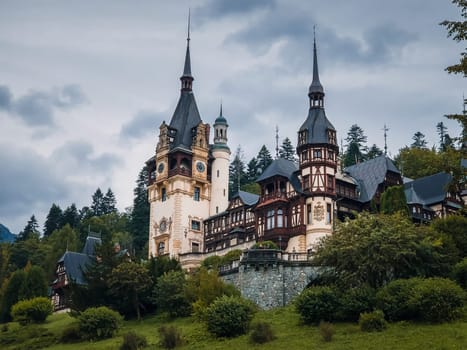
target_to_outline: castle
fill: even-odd
[[[338,162],[339,150],[335,128],[326,116],[324,104],[325,93],[319,77],[316,40],[313,49],[313,78],[308,90],[309,103],[307,116],[298,130],[297,154],[299,163],[284,159],[277,159],[256,179],[261,189],[260,195],[240,191],[229,199],[228,195],[230,150],[228,144],[228,123],[221,110],[213,125],[213,143],[210,143],[210,125],[202,121],[194,96],[190,54],[190,38],[188,34],[180,97],[169,124],[163,122],[159,129],[159,139],[154,157],[147,161],[150,177],[148,187],[148,197],[150,205],[149,256],[169,255],[178,259],[187,268],[198,266],[201,260],[210,255],[223,255],[233,249],[247,249],[255,243],[268,240],[275,242],[284,253],[311,254],[319,238],[332,233],[335,221],[379,204],[381,194],[387,187],[403,184],[402,176],[391,160],[384,155],[341,170]],[[404,185],[410,212],[415,220],[426,221],[456,209],[458,198],[446,191],[446,185],[450,180],[449,173],[437,177],[437,187],[428,181],[415,181]],[[433,194],[434,186],[438,192]],[[425,194],[428,188],[431,194]]]

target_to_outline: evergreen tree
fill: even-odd
[[[114,193],[109,187],[102,201],[104,214],[118,213],[117,212],[116,203],[116,199]]]
[[[61,227],[65,226],[66,224],[70,225],[71,228],[77,228],[80,222],[80,214],[79,214],[75,204],[73,203],[63,211]]]
[[[365,159],[364,154],[367,150],[366,144],[367,138],[364,134],[363,129],[356,124],[355,124],[350,127],[346,139],[347,143],[347,147],[346,151],[344,155],[344,167],[347,167],[363,161]]]
[[[375,144],[373,144],[370,148],[366,156],[366,159],[373,159],[379,156],[383,155],[383,151]]]
[[[265,145],[263,145],[260,150],[256,158],[257,160],[258,168],[260,171],[260,173],[263,173],[270,164],[272,163],[273,159],[270,152]]]
[[[452,0],[452,3],[459,7],[460,11],[460,15],[465,19],[462,21],[450,21],[446,20],[441,23],[440,24],[446,27],[448,31],[448,37],[452,37],[455,41],[459,42],[467,40],[467,2],[464,0]],[[467,50],[461,53],[460,63],[447,67],[446,70],[450,73],[458,74],[462,74],[467,78]]]
[[[137,253],[141,252],[148,240],[149,232],[149,226],[150,208],[148,198],[147,186],[149,174],[146,166],[144,166],[139,173],[136,183],[136,186],[133,191],[134,195],[132,210],[130,216],[129,230],[134,240],[134,247]]]
[[[281,146],[279,150],[279,155],[280,157],[288,160],[293,161],[295,160],[295,150],[289,138],[287,136],[283,141]]]
[[[26,272],[22,269],[14,272],[6,283],[3,289],[4,291],[1,301],[0,312],[0,322],[6,322],[11,321],[11,317],[10,313],[11,307],[19,301],[19,294],[18,292],[22,289],[26,279]]]
[[[412,138],[414,141],[411,145],[412,148],[426,149],[427,143],[427,142],[425,139],[425,135],[419,131],[417,131]]]
[[[79,212],[80,221],[82,221],[91,218],[93,215],[94,217],[92,209],[87,206],[84,206]]]
[[[440,150],[444,150],[445,148],[445,140],[447,128],[444,124],[443,122],[439,122],[436,127],[440,140],[440,144],[439,148]],[[449,138],[449,135],[448,136]]]
[[[53,203],[46,218],[46,220],[44,224],[44,236],[46,237],[50,235],[53,231],[58,229],[62,226],[63,220],[63,215],[62,211],[60,207],[54,203]]]
[[[105,214],[104,209],[105,209],[104,202],[104,196],[99,187],[95,192],[92,197],[92,201],[91,210],[93,216],[100,216],[104,214]]]
[[[398,212],[402,212],[403,213],[408,214],[408,208],[403,186],[391,186],[385,190],[381,196],[381,202],[380,209],[381,213],[386,214],[394,214]]]
[[[247,165],[247,170],[246,174],[247,182],[250,183],[256,181],[256,180],[258,176],[258,164],[256,160],[257,159],[253,157],[249,162]]]
[[[245,165],[243,159],[243,152],[240,146],[238,146],[233,160],[230,165],[229,170],[229,197],[238,192],[242,184],[246,183],[246,178]]]
[[[47,279],[46,281],[44,270],[38,266],[31,266],[27,272],[23,285],[19,292],[19,300],[23,300],[30,299],[37,297],[47,297],[48,288]]]
[[[25,227],[19,234],[17,240],[20,241],[24,241],[34,237],[39,237],[39,226],[37,221],[35,217],[35,215],[32,215]]]

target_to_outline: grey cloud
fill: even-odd
[[[234,0],[236,1],[228,0],[211,0],[211,1],[195,9],[195,18],[199,18],[202,22],[210,18],[216,18],[216,19],[227,16],[244,14],[250,12],[261,9],[270,9],[274,8],[276,4],[276,0]]]
[[[152,111],[139,111],[133,118],[133,119],[123,125],[120,132],[120,137],[123,139],[135,139],[140,138],[152,133],[153,135],[156,131],[156,129],[165,116],[161,113],[157,113]]]
[[[31,90],[25,95],[15,99],[7,86],[0,86],[0,107],[11,112],[15,116],[19,117],[27,124],[33,126],[52,126],[55,124],[54,117],[54,112],[58,109],[63,110],[72,108],[84,104],[87,100],[80,86],[75,84],[70,84],[59,88],[55,88],[50,91],[43,91]]]
[[[6,86],[2,85],[0,85],[0,109],[9,110],[11,106],[12,96],[10,89]]]

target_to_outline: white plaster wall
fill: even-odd
[[[216,207],[218,207],[218,211],[219,213],[227,209],[228,203],[228,194],[229,172],[230,152],[227,150],[214,150],[213,155],[215,159],[212,164],[212,170],[211,177],[212,187],[210,211],[210,215],[216,215]],[[219,171],[219,177],[217,177],[217,171]]]

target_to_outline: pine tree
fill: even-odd
[[[19,233],[17,240],[22,241],[24,241],[34,237],[37,238],[39,237],[39,226],[37,221],[35,217],[35,215],[32,215],[22,232]]]
[[[92,197],[92,201],[91,210],[93,216],[100,216],[104,214],[104,196],[99,187],[95,192]]]
[[[104,214],[117,213],[116,204],[116,199],[114,194],[110,187],[108,189],[102,201],[103,211]]]
[[[279,150],[279,155],[280,157],[288,160],[293,161],[295,160],[295,150],[289,138],[287,136],[283,141],[281,146]]]
[[[238,192],[242,184],[246,183],[246,178],[245,165],[243,159],[243,151],[239,145],[236,151],[235,156],[229,167],[229,197]]]
[[[258,176],[258,164],[256,160],[257,159],[253,157],[249,162],[247,165],[247,170],[246,174],[247,182],[250,183],[256,181],[256,180]]]
[[[62,226],[63,222],[63,215],[62,211],[60,207],[54,203],[53,203],[46,218],[46,220],[44,224],[44,232],[43,232],[45,237],[49,236],[53,231],[58,229]]]
[[[425,139],[425,135],[419,131],[417,131],[412,138],[414,141],[411,145],[412,148],[416,148],[423,149],[427,148],[427,142]]]
[[[148,240],[149,232],[149,226],[150,208],[148,198],[147,186],[149,175],[147,167],[145,165],[139,173],[134,190],[133,189],[134,196],[129,227],[130,232],[133,237],[134,243],[134,247],[137,252],[141,252]]]
[[[375,144],[373,144],[370,148],[365,158],[368,159],[373,159],[377,157],[382,155],[383,153],[383,151]]]
[[[22,287],[19,291],[19,300],[31,299],[37,297],[46,297],[48,290],[47,279],[46,281],[44,270],[38,266],[31,266],[29,270],[26,272],[26,276]]]
[[[63,211],[62,220],[62,225],[61,223],[62,228],[64,225],[69,224],[71,228],[75,228],[78,227],[80,220],[80,216],[77,209],[75,204],[73,203]]]
[[[0,322],[6,322],[11,321],[11,317],[10,313],[11,307],[19,301],[19,294],[18,292],[22,289],[26,279],[26,272],[21,269],[14,272],[9,279],[5,287],[3,295],[1,300],[0,313]]]
[[[386,214],[394,214],[398,212],[402,212],[403,213],[408,214],[408,208],[403,186],[391,186],[385,190],[381,196],[381,202],[380,209],[381,213]]]
[[[437,129],[440,140],[440,144],[439,148],[440,150],[444,150],[445,148],[445,139],[447,128],[444,124],[443,122],[439,122],[436,127]]]
[[[366,144],[367,138],[364,134],[363,129],[356,124],[355,124],[350,127],[346,139],[347,143],[347,147],[346,151],[344,155],[344,166],[347,167],[363,161],[365,159],[364,154],[367,150]]]
[[[257,159],[258,167],[258,168],[262,174],[271,163],[272,163],[273,159],[270,152],[265,145],[263,145],[260,150],[256,158]]]

